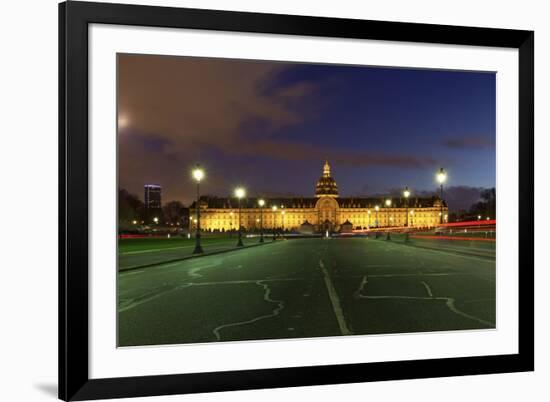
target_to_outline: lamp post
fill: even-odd
[[[260,238],[259,242],[262,243],[264,242],[263,229],[263,208],[265,204],[265,200],[264,199],[260,199],[259,198],[258,203],[260,207]]]
[[[392,202],[390,198],[389,198],[385,200],[386,210],[386,214],[388,229],[389,227],[389,207],[390,207]],[[389,229],[387,231],[386,240],[391,240],[390,232]]]
[[[238,238],[237,247],[242,247],[243,245],[242,239],[241,220],[241,200],[245,195],[246,193],[244,188],[240,187],[235,189],[235,195],[238,199]]]
[[[273,241],[275,241],[276,237],[276,218],[277,206],[275,205],[272,206],[273,216]]]
[[[437,181],[440,185],[440,224],[444,223],[443,222],[443,185],[447,179],[447,175],[443,168],[440,168],[440,169],[436,176]]]
[[[203,252],[200,239],[201,235],[200,234],[200,202],[199,204],[200,196],[200,183],[204,176],[204,171],[197,165],[195,169],[192,171],[192,175],[197,184],[196,191],[197,191],[196,208],[196,237],[195,246],[193,254],[202,254]]]
[[[282,237],[284,240],[284,220],[286,210],[285,212],[284,207],[285,206],[281,206],[281,210],[282,224]]]
[[[379,209],[380,209],[379,205],[375,205],[376,219],[376,231],[375,238],[378,239],[380,235],[380,234],[378,230],[379,226]]]
[[[403,196],[405,197],[406,203],[406,219],[405,226],[409,227],[408,222],[408,206],[409,208],[408,201],[409,197],[411,193],[410,192],[408,186],[406,186],[403,192]]]

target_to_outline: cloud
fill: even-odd
[[[447,139],[443,141],[443,145],[448,148],[453,149],[477,149],[494,148],[495,144],[494,139],[490,139],[485,136],[465,136],[463,137],[458,137]]]
[[[289,66],[267,62],[244,62],[227,59],[219,59],[130,55],[121,55],[118,60],[119,78],[119,113],[126,118],[128,126],[170,141],[174,150],[188,149],[190,145],[195,148],[205,145],[225,146],[241,139],[241,127],[248,120],[258,120],[263,122],[263,131],[259,134],[268,137],[273,130],[300,122],[303,118],[299,111],[289,107],[288,103],[310,95],[314,89],[310,84],[296,83],[287,85],[266,93],[261,89]]]
[[[328,158],[333,163],[342,166],[364,167],[369,166],[383,166],[413,168],[433,167],[439,162],[431,156],[416,156],[401,154],[395,154],[373,153],[361,151],[355,151],[332,149],[321,147],[314,144],[275,140],[252,140],[241,144],[237,148],[226,149],[225,152],[237,156],[250,156],[290,161],[314,161],[318,162]]]
[[[255,157],[292,162],[312,161],[318,163],[328,157],[335,165],[355,167],[382,166],[420,168],[437,166],[437,160],[430,156],[366,152],[327,148],[317,144],[298,142],[292,138],[281,138],[276,135],[283,129],[296,126],[324,111],[320,87],[331,83],[280,79],[292,68],[294,64],[256,61],[245,62],[241,60],[141,55],[118,55],[118,99],[119,121],[124,121],[124,126],[119,134],[119,171],[120,185],[139,195],[143,193],[143,182],[157,182],[163,186],[163,201],[178,199],[189,203],[195,191],[188,176],[191,166],[198,161],[203,161],[215,154],[241,161],[239,165],[250,165]],[[223,194],[228,192],[241,167],[236,167],[232,172],[210,169],[208,180],[204,185],[204,192]]]

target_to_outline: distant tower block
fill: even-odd
[[[153,209],[161,209],[162,188],[160,185],[152,184],[146,184],[144,187],[144,202],[146,209],[150,210]]]

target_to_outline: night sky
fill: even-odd
[[[118,55],[119,155],[119,186],[143,197],[143,184],[154,183],[163,186],[163,202],[179,200],[187,204],[194,198],[194,186],[189,173],[197,162],[207,171],[201,193],[228,196],[236,185],[244,185],[250,195],[294,195],[311,197],[325,159],[329,160],[341,197],[393,193],[407,184],[415,194],[428,194],[436,190],[435,173],[441,166],[447,170],[449,191],[456,193],[457,204],[472,201],[460,200],[461,192],[472,194],[472,187],[495,187],[495,150],[496,76],[491,73],[307,64],[203,58],[127,55]]]

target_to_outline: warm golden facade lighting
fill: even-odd
[[[313,226],[314,231],[339,230],[346,221],[352,224],[353,228],[365,230],[390,226],[395,227],[406,226],[408,214],[414,215],[414,223],[409,218],[409,225],[413,227],[432,228],[440,224],[441,203],[437,197],[419,198],[404,194],[402,198],[386,199],[378,197],[340,197],[332,191],[337,188],[334,180],[330,175],[330,166],[325,162],[322,176],[325,187],[317,185],[315,197],[303,197],[268,199],[246,198],[245,188],[237,188],[234,193],[234,198],[218,198],[206,199],[201,205],[201,228],[210,231],[228,231],[237,229],[238,200],[241,199],[241,224],[244,230],[253,230],[261,228],[259,222],[263,219],[263,229],[282,228],[299,231],[303,225]],[[264,213],[261,219],[263,206],[270,206],[270,213]],[[189,214],[194,217],[195,210],[193,205]],[[442,209],[444,214],[449,214],[445,204]],[[327,195],[321,195],[319,190],[327,190]],[[385,206],[382,214],[380,208],[380,204]]]

